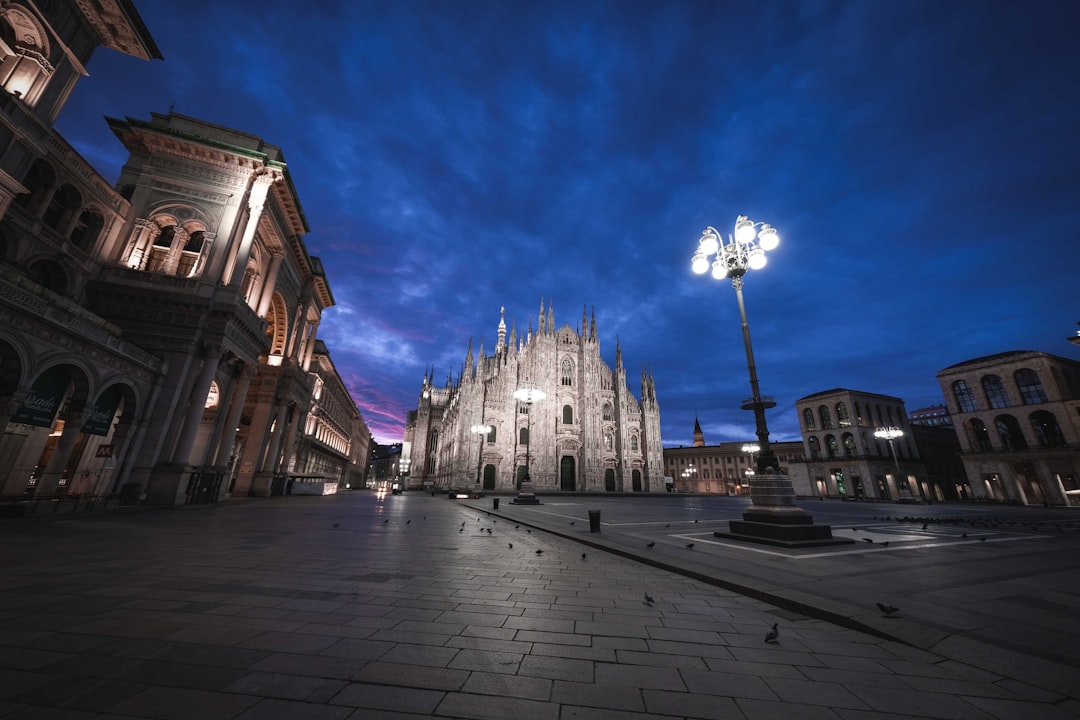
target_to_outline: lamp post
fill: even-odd
[[[491,426],[483,424],[471,425],[471,432],[478,435],[478,455],[476,481],[476,491],[479,492],[481,488],[481,475],[483,448],[483,443],[484,439],[491,431]]]
[[[729,520],[730,533],[714,532],[716,536],[787,547],[800,547],[854,542],[850,538],[833,539],[830,526],[815,525],[810,514],[795,505],[795,492],[789,477],[778,472],[775,454],[769,444],[765,410],[776,406],[774,399],[761,395],[753,353],[742,290],[744,276],[750,269],[759,270],[766,265],[766,253],[779,245],[778,232],[768,224],[750,220],[746,215],[739,215],[726,241],[712,225],[704,230],[691,260],[692,271],[700,275],[711,269],[713,279],[730,278],[736,293],[752,395],[740,407],[752,410],[755,418],[758,456],[754,475],[748,474],[752,504],[739,521]]]
[[[765,223],[755,222],[740,214],[737,218],[733,232],[725,243],[723,236],[712,226],[707,227],[699,240],[699,246],[692,258],[692,270],[701,275],[711,268],[713,278],[718,280],[729,276],[736,292],[745,351],[748,366],[752,397],[743,403],[741,408],[753,410],[760,451],[757,468],[761,472],[768,472],[768,468],[775,468],[775,456],[769,444],[765,410],[777,405],[771,397],[763,397],[760,392],[742,291],[743,277],[749,269],[762,269],[767,262],[766,252],[775,249],[780,242],[776,229]]]
[[[899,427],[893,426],[877,427],[874,433],[875,438],[883,439],[887,440],[896,470],[895,482],[898,495],[903,490],[907,490],[910,496],[910,489],[907,485],[906,481],[902,480],[900,473],[900,468],[894,444],[895,439],[901,437],[905,434]]]
[[[541,390],[534,388],[520,388],[513,393],[513,397],[517,400],[526,404],[527,408],[527,431],[526,456],[525,475],[522,481],[531,482],[530,469],[531,426],[531,408],[533,404],[546,398],[546,394]]]
[[[691,463],[681,474],[684,480],[684,489],[688,488],[691,478],[697,475],[697,470]],[[695,484],[695,492],[696,490],[696,482]]]

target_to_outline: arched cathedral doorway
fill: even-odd
[[[560,486],[561,490],[571,492],[576,489],[575,476],[575,459],[571,456],[563,456],[560,462]]]
[[[482,488],[486,491],[491,491],[495,490],[495,468],[493,464],[489,464],[484,467],[483,474],[483,481]]]
[[[614,469],[609,468],[605,470],[605,491],[610,492],[616,492],[616,482]]]

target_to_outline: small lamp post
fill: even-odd
[[[877,427],[874,433],[875,438],[883,439],[887,440],[896,470],[896,475],[895,479],[898,494],[902,490],[906,490],[910,495],[910,490],[905,480],[901,478],[900,469],[898,458],[895,450],[894,441],[898,438],[902,437],[904,433],[899,427],[893,426]]]
[[[481,491],[481,474],[484,438],[491,432],[491,426],[483,424],[471,425],[471,432],[478,435],[478,455],[476,479],[476,492]]]
[[[531,429],[531,408],[534,403],[544,400],[547,394],[537,388],[520,388],[513,393],[513,397],[517,400],[526,404],[527,408],[527,431],[526,456],[525,475],[523,479],[526,482],[531,482],[530,467]]]
[[[688,488],[691,481],[691,479],[695,477],[697,473],[697,468],[690,464],[681,474],[684,480],[684,489]],[[696,482],[695,484],[695,492],[696,490]]]

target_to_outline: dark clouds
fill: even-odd
[[[710,442],[750,438],[754,421],[737,404],[750,394],[735,299],[729,284],[691,275],[688,260],[704,225],[728,232],[739,213],[774,224],[783,237],[767,268],[746,277],[746,300],[762,390],[780,403],[768,416],[774,440],[799,436],[792,403],[803,395],[838,386],[901,396],[911,409],[942,401],[934,373],[964,359],[1014,349],[1038,349],[1070,357],[1077,315],[1074,238],[1078,224],[1077,6],[1072,2],[636,2],[411,2],[135,1],[166,60],[147,64],[102,50],[58,123],[71,143],[112,180],[126,157],[100,118],[174,110],[258,135],[285,151],[310,227],[309,250],[324,260],[337,302],[319,329],[378,441],[397,440],[427,366],[439,381],[460,371],[470,336],[491,351],[502,304],[520,333],[535,319],[541,297],[554,301],[557,322],[579,323],[583,306],[595,307],[604,355],[613,363],[617,336],[632,379],[648,363],[657,380],[665,444],[689,444],[696,413]]]

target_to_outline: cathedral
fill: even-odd
[[[512,492],[529,480],[535,492],[665,492],[659,410],[652,374],[642,367],[640,400],[636,399],[628,385],[621,349],[617,344],[614,371],[601,357],[594,311],[591,321],[583,309],[580,328],[556,327],[553,308],[541,302],[535,334],[531,319],[526,336],[519,338],[514,327],[507,338],[505,308],[501,308],[495,350],[487,356],[482,345],[476,358],[470,341],[461,377],[436,388],[431,370],[425,374],[416,411],[410,411],[406,423],[404,452],[408,487],[416,489],[449,489]]]

